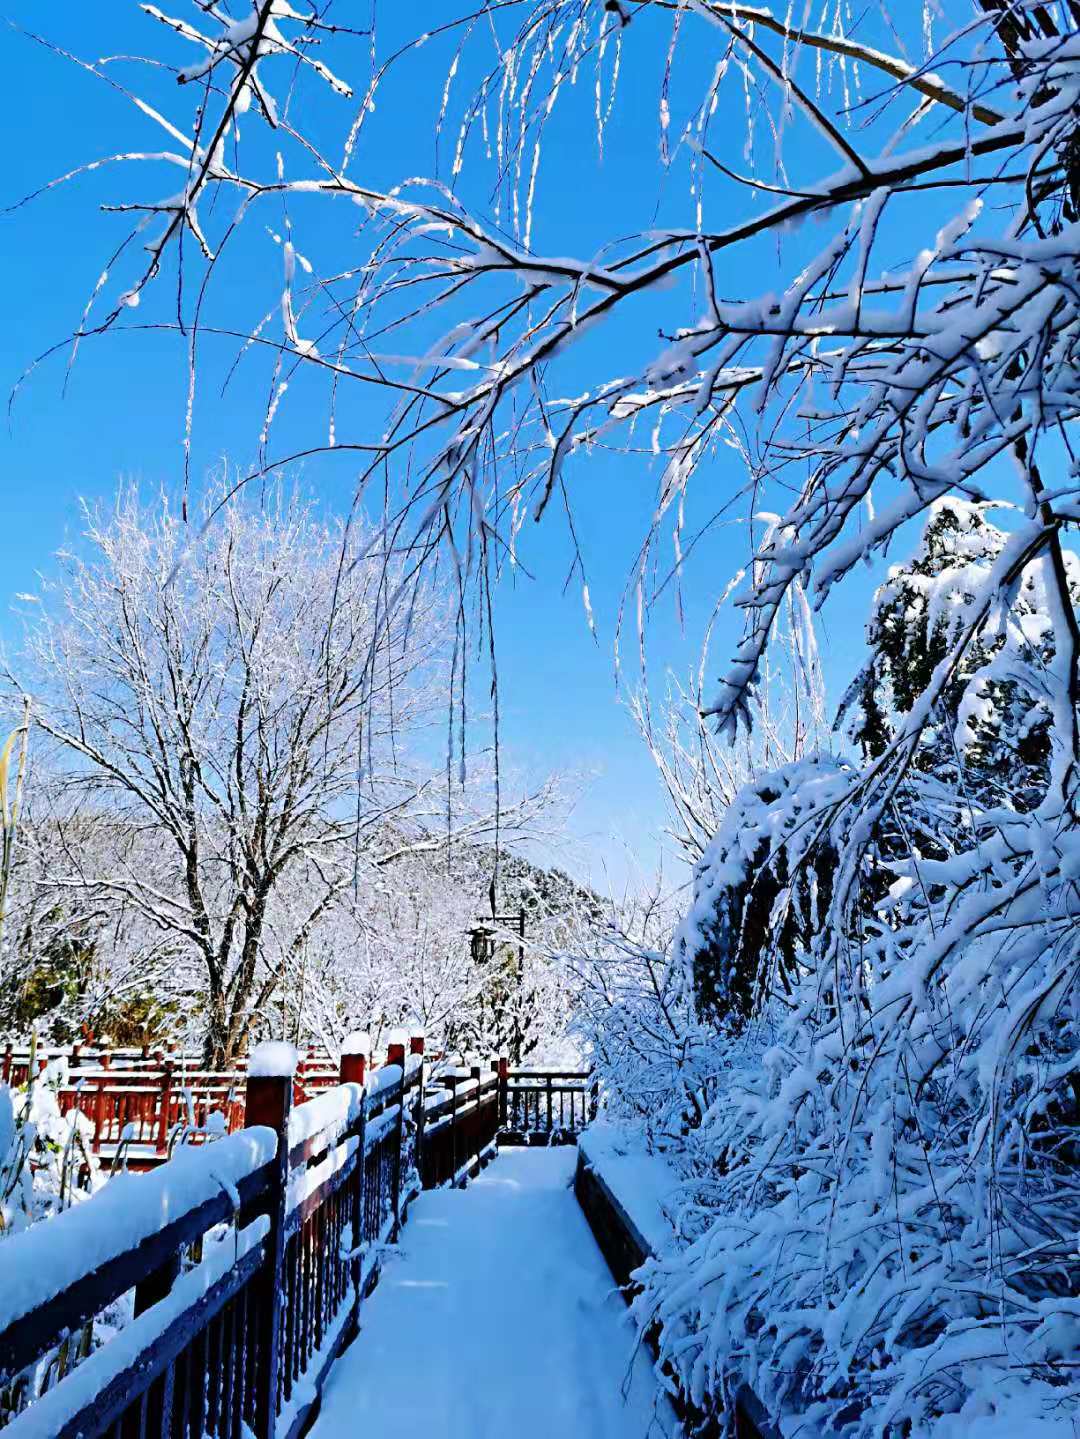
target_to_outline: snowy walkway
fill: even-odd
[[[658,1392],[646,1355],[639,1353],[631,1368],[633,1333],[625,1307],[573,1195],[575,1148],[505,1150],[468,1189],[426,1192],[415,1201],[402,1234],[401,1255],[387,1262],[378,1287],[362,1309],[361,1332],[331,1373],[312,1439],[345,1439],[360,1435],[421,1435],[428,1439],[659,1439],[673,1431],[669,1408]]]

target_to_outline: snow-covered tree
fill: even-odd
[[[849,1435],[967,1434],[978,1419],[1043,1433],[1075,1402],[1077,974],[1080,967],[1080,637],[1063,533],[1080,519],[1071,431],[1080,409],[1080,14],[1072,0],[950,0],[917,6],[746,6],[739,0],[525,0],[450,16],[440,26],[456,53],[436,103],[440,135],[453,136],[449,183],[402,179],[391,191],[364,182],[365,122],[388,97],[398,63],[369,65],[372,41],[278,0],[260,0],[237,21],[199,6],[161,26],[159,55],[183,84],[184,115],[156,91],[137,121],[166,141],[122,136],[111,196],[130,228],[78,336],[117,326],[140,303],[183,332],[189,373],[237,232],[271,205],[283,253],[261,312],[240,323],[246,354],[271,356],[270,405],[252,424],[266,437],[295,372],[326,383],[327,404],[310,447],[362,455],[361,488],[404,454],[392,535],[419,561],[441,555],[481,585],[517,557],[524,519],[573,509],[574,482],[597,447],[640,439],[659,470],[650,533],[632,564],[642,610],[647,564],[663,540],[683,572],[686,507],[704,486],[712,514],[743,499],[751,519],[763,490],[782,512],[761,529],[739,593],[745,636],[703,706],[725,735],[755,723],[755,691],[776,621],[795,594],[821,603],[945,497],[1010,507],[999,548],[968,568],[939,650],[861,763],[787,774],[750,840],[752,863],[781,877],[772,905],[790,909],[810,855],[832,855],[816,936],[802,932],[753,1007],[780,1027],[777,1041],[727,1087],[707,1123],[725,1165],[712,1190],[716,1223],[650,1276],[642,1311],[662,1323],[666,1358],[694,1398],[750,1378],[774,1412],[794,1408]],[[619,95],[640,99],[643,67],[659,68],[659,156],[670,177],[659,213],[650,194],[639,231],[548,250],[541,141],[556,110],[603,139]],[[1012,794],[989,788],[980,756],[1000,719],[1040,744]],[[958,722],[951,774],[929,750],[950,711]],[[195,266],[188,316],[175,317],[175,272]],[[360,237],[321,218],[343,201],[363,220]],[[386,423],[346,399],[352,390],[388,397]],[[478,54],[472,97],[458,105],[453,79]],[[745,103],[746,145],[738,161],[729,128]],[[475,201],[466,178],[490,159],[489,184]],[[255,476],[280,460],[267,439]],[[979,783],[964,789],[965,747]]]
[[[557,870],[547,869],[511,852],[496,853],[490,846],[458,843],[424,855],[405,854],[379,871],[355,899],[341,904],[306,946],[304,971],[291,985],[290,994],[304,993],[293,1014],[298,1039],[310,1036],[334,1049],[359,1015],[364,1015],[377,1050],[385,1030],[415,1023],[424,1028],[431,1051],[457,1054],[506,1052],[517,1062],[556,1055],[566,1040],[573,993],[560,957],[565,947],[594,921],[600,909],[598,898]],[[490,888],[492,875],[497,873],[496,920],[491,917]]]
[[[310,506],[276,488],[263,498],[208,496],[205,532],[194,537],[168,502],[143,503],[133,491],[123,492],[113,510],[88,514],[85,550],[62,555],[60,578],[47,584],[31,617],[19,683],[34,692],[42,753],[36,777],[41,839],[52,841],[40,881],[51,897],[98,904],[104,945],[110,928],[125,930],[144,985],[151,970],[172,969],[171,988],[202,996],[195,1017],[210,1065],[229,1064],[319,922],[339,900],[403,854],[426,852],[457,839],[519,834],[549,803],[549,783],[505,801],[497,817],[483,784],[449,793],[438,759],[425,758],[424,728],[445,713],[440,692],[448,607],[438,589],[420,587],[400,606],[389,599],[406,581],[403,567],[371,549],[371,531],[321,521]]]

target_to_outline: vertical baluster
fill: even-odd
[[[206,1361],[210,1326],[206,1325],[192,1343],[189,1360],[185,1399],[187,1414],[187,1428],[183,1431],[186,1439],[202,1439],[205,1432],[207,1373]]]
[[[225,1305],[222,1311],[221,1378],[219,1433],[221,1439],[232,1439],[233,1417],[234,1331],[234,1320],[233,1305],[230,1303]]]
[[[167,1064],[163,1072],[158,1099],[159,1105],[159,1112],[156,1139],[156,1149],[159,1156],[164,1156],[167,1152],[170,1127],[170,1117],[169,1113],[172,1087],[172,1076],[171,1065]]]
[[[303,1226],[302,1254],[303,1272],[302,1289],[303,1293],[301,1341],[298,1359],[301,1375],[306,1370],[307,1362],[312,1345],[312,1334],[314,1318],[315,1268],[314,1229],[317,1216],[313,1214]]]
[[[285,1296],[281,1367],[283,1403],[290,1400],[296,1376],[295,1364],[298,1279],[298,1261],[299,1233],[293,1233],[288,1242],[284,1269]]]
[[[208,1327],[208,1337],[206,1370],[207,1380],[207,1396],[206,1433],[213,1436],[220,1435],[220,1413],[221,1415],[223,1316],[219,1311]]]

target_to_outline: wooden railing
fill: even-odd
[[[501,1085],[504,1081],[496,1063],[486,1071],[480,1065],[444,1071],[437,1080],[442,1090],[429,1093],[425,1104],[422,1149],[422,1169],[424,1188],[432,1188],[446,1183],[461,1184],[494,1150],[499,1125]]]
[[[246,1069],[215,1073],[185,1066],[182,1057],[129,1051],[67,1052],[68,1076],[57,1095],[62,1114],[77,1111],[88,1121],[87,1146],[101,1161],[137,1170],[153,1168],[168,1159],[178,1141],[201,1143],[213,1124],[231,1134],[245,1127]],[[455,1160],[455,1144],[463,1142],[478,1098],[473,1091],[480,1084],[485,1123],[490,1105],[498,1108],[498,1131],[504,1143],[548,1143],[574,1139],[596,1113],[596,1091],[589,1070],[510,1069],[504,1059],[482,1067],[447,1069],[437,1082],[449,1092],[436,1094],[432,1152],[426,1160],[444,1183]],[[294,1105],[303,1103],[338,1083],[338,1071],[325,1056],[310,1054],[300,1062],[294,1081]],[[13,1083],[23,1083],[29,1067],[29,1056],[7,1048],[4,1058]],[[42,1054],[37,1063],[60,1056]]]
[[[196,1074],[204,1072],[199,1054],[182,1052],[174,1044],[164,1048],[147,1045],[123,1048],[88,1046],[78,1042],[61,1046],[48,1046],[26,1042],[19,1044],[8,1040],[0,1050],[0,1082],[17,1088],[25,1084],[31,1068],[40,1074],[54,1061],[62,1060],[70,1071],[99,1073],[121,1071],[128,1075],[170,1070],[175,1073]],[[330,1087],[337,1083],[338,1065],[325,1050],[310,1048],[299,1060],[296,1082],[315,1089]],[[241,1060],[236,1069],[224,1073],[244,1075],[247,1061]]]
[[[500,1139],[507,1143],[547,1143],[573,1139],[595,1116],[597,1104],[597,1088],[590,1071],[535,1069],[506,1069],[500,1103]]]
[[[0,1081],[19,1087],[25,1085],[32,1065],[40,1077],[54,1061],[63,1059],[68,1073],[56,1093],[61,1113],[79,1112],[87,1122],[86,1140],[90,1151],[105,1163],[119,1163],[136,1171],[155,1167],[169,1157],[178,1140],[197,1143],[221,1130],[232,1134],[245,1125],[246,1064],[232,1071],[205,1071],[187,1057],[171,1052],[140,1050],[81,1050],[79,1045],[60,1050],[18,1051],[8,1044],[0,1062]],[[339,1083],[338,1065],[325,1055],[311,1052],[300,1059],[294,1079],[293,1103],[299,1105]]]
[[[421,1041],[392,1046],[384,1066],[368,1078],[361,1053],[343,1056],[338,1086],[295,1108],[293,1078],[251,1074],[244,1083],[245,1129],[208,1145],[183,1147],[150,1174],[114,1178],[89,1200],[0,1244],[0,1422],[4,1439],[153,1436],[295,1439],[310,1420],[331,1362],[356,1331],[360,1303],[377,1277],[382,1246],[393,1240],[420,1185],[463,1182],[495,1150],[501,1076],[497,1066],[448,1071],[427,1085]],[[95,1348],[94,1321],[117,1300],[132,1303],[130,1320]]]

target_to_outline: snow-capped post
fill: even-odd
[[[389,1065],[398,1064],[404,1069],[407,1035],[405,1030],[401,1028],[395,1028],[389,1033],[388,1040],[386,1063]]]
[[[81,1056],[81,1043],[76,1041],[72,1045],[69,1060],[69,1066],[73,1069],[79,1067]]]
[[[104,1070],[110,1070],[112,1062],[112,1055],[107,1046],[107,1041],[103,1038],[101,1042],[99,1061],[100,1068]]]
[[[349,1203],[350,1238],[349,1242],[351,1283],[354,1291],[357,1312],[361,1297],[363,1222],[366,1136],[367,1092],[363,1091],[358,1131],[358,1160]],[[339,1071],[341,1083],[354,1083],[364,1088],[367,1068],[371,1052],[370,1034],[365,1031],[352,1031],[342,1041]]]
[[[404,1114],[406,1098],[405,1091],[405,1075],[407,1032],[404,1028],[395,1028],[388,1035],[387,1064],[401,1066],[401,1086],[397,1114],[394,1165],[392,1175],[392,1204],[394,1223],[391,1235],[391,1244],[397,1241],[401,1223],[400,1205],[402,1170]]]
[[[507,1125],[508,1109],[508,1093],[509,1059],[506,1052],[501,1052],[498,1057],[496,1063],[498,1078],[498,1102],[499,1124],[500,1129],[505,1129]]]
[[[278,1145],[271,1186],[263,1204],[271,1224],[266,1242],[265,1262],[252,1282],[255,1332],[253,1376],[254,1410],[251,1427],[255,1439],[274,1439],[279,1383],[280,1355],[279,1311],[284,1285],[284,1257],[289,1168],[288,1128],[298,1056],[293,1046],[283,1042],[263,1042],[250,1055],[247,1074],[245,1127],[268,1126],[278,1133]]]
[[[366,1032],[353,1031],[342,1042],[339,1074],[341,1083],[354,1083],[362,1086],[365,1082],[366,1071],[371,1051],[370,1035]]]

